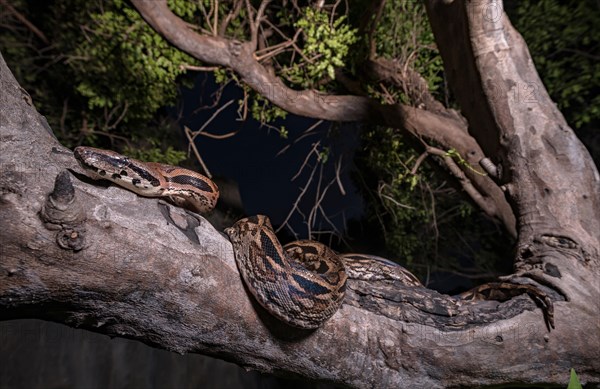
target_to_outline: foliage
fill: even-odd
[[[305,60],[301,62],[296,62],[290,67],[284,68],[283,72],[291,83],[304,87],[313,87],[316,81],[326,76],[335,80],[335,69],[345,66],[344,59],[348,55],[350,46],[356,42],[356,29],[352,29],[346,22],[346,17],[342,16],[336,19],[331,23],[329,14],[323,11],[307,7],[303,16],[295,23],[295,27],[302,30],[304,38],[304,45],[302,49]]]
[[[139,156],[144,154],[133,152],[150,146],[155,148],[151,158],[165,162],[181,162],[182,154],[174,154],[167,149],[174,144],[173,131],[161,120],[161,108],[175,103],[180,82],[186,82],[180,76],[185,72],[182,65],[196,63],[192,58],[170,46],[144,22],[137,12],[121,0],[103,1],[66,0],[53,2],[29,1],[15,1],[13,5],[47,36],[51,46],[32,39],[28,30],[15,23],[13,28],[4,30],[0,36],[5,45],[3,52],[19,81],[30,92],[38,109],[44,114],[62,142],[70,147],[82,144],[122,149],[126,146],[129,151]],[[190,17],[195,9],[194,4],[181,0],[171,0],[170,4],[180,16]]]
[[[253,118],[262,124],[272,123],[278,119],[285,119],[288,112],[272,104],[264,97],[255,93],[252,93],[252,101],[250,109]]]
[[[443,88],[443,63],[438,53],[433,34],[428,21],[423,2],[416,2],[399,0],[385,1],[384,9],[381,14],[381,18],[375,29],[373,39],[375,43],[377,55],[384,58],[395,60],[403,66],[410,66],[428,82],[429,91],[435,94]],[[402,97],[397,100],[410,103],[406,98]]]
[[[159,145],[149,148],[140,149],[138,148],[125,147],[123,152],[132,158],[146,161],[159,162],[167,164],[176,165],[187,158],[186,152],[175,150],[172,146],[168,146],[166,150],[163,150]]]
[[[134,9],[124,5],[121,1],[114,1],[114,9],[91,14],[86,36],[75,48],[73,60],[69,62],[77,78],[76,92],[87,99],[89,110],[111,110],[117,107],[129,111],[124,113],[123,123],[133,120],[146,121],[162,106],[174,103],[177,93],[175,79],[184,72],[182,65],[197,62],[186,54],[172,47],[149,26]],[[182,15],[193,11],[193,6],[187,10],[179,5]],[[171,3],[182,3],[178,0]]]
[[[374,128],[366,132],[363,138],[364,145],[359,155],[363,187],[368,189],[367,213],[374,227],[382,229],[388,254],[392,257],[398,258],[417,274],[424,277],[429,270],[452,270],[467,266],[472,269],[472,273],[494,273],[509,252],[510,244],[484,216],[448,181],[449,177],[435,164],[422,164],[418,169],[414,169],[417,155],[397,129]],[[465,160],[455,151],[449,150],[448,155],[459,162]]]
[[[172,125],[163,119],[162,107],[175,104],[178,88],[190,82],[185,76],[185,65],[198,65],[193,59],[168,44],[146,24],[128,2],[96,0],[11,0],[12,4],[48,37],[49,45],[43,42],[17,20],[7,18],[6,24],[13,27],[1,31],[2,51],[19,81],[31,94],[38,109],[43,112],[63,143],[70,147],[81,143],[120,149],[136,158],[178,164],[186,155],[178,150]],[[376,80],[364,72],[365,61],[385,59],[401,68],[412,68],[426,80],[430,93],[452,105],[444,85],[442,60],[438,54],[422,3],[399,0],[380,2],[352,0],[346,2],[325,2],[322,7],[290,7],[273,1],[266,10],[262,27],[272,31],[260,43],[256,56],[289,86],[346,94],[336,71],[352,76],[369,95],[383,102],[399,102],[415,105],[408,92],[411,86]],[[420,144],[413,145],[395,129],[365,128],[362,147],[358,163],[364,183],[368,213],[373,216],[372,222],[383,230],[388,251],[417,266],[456,268],[458,263],[445,260],[468,251],[474,266],[487,270],[510,246],[506,238],[478,227],[487,222],[454,186],[446,171],[430,158],[413,172]],[[592,1],[560,3],[556,0],[529,0],[516,3],[512,8],[515,24],[528,43],[542,79],[570,122],[580,128],[600,119],[600,63],[597,59],[600,15]],[[169,0],[169,8],[203,33],[216,35],[220,22],[232,16],[223,33],[229,38],[249,40],[249,17],[245,1],[237,13],[232,12],[232,2],[215,2],[208,0]],[[279,131],[284,139],[289,134],[283,123],[287,113],[249,89],[230,71],[218,68],[214,73],[217,83],[235,82],[245,90],[245,99],[240,101],[255,120]],[[325,148],[319,154],[320,163],[329,163],[336,151]],[[447,150],[447,156],[472,169],[455,150]],[[384,4],[379,17],[372,11],[380,4]]]
[[[582,386],[574,369],[572,368],[570,371],[570,378],[569,383],[567,389],[582,389]]]
[[[592,122],[600,120],[600,62],[599,58],[600,48],[600,8],[597,3],[591,0],[582,1],[530,0],[517,3],[513,18],[516,28],[520,31],[528,45],[538,71],[553,100],[557,103],[569,123],[578,128]]]
[[[461,247],[457,247],[461,239],[447,239],[448,236],[461,235],[461,230],[455,226],[478,223],[479,215],[468,201],[449,185],[438,166],[423,163],[413,172],[413,167],[419,156],[418,148],[414,148],[400,131],[395,129],[372,127],[363,133],[363,145],[357,161],[364,177],[362,187],[367,195],[367,213],[375,228],[382,228],[386,248],[392,257],[397,257],[414,271],[423,275],[428,268],[459,268],[458,263],[447,252],[470,252],[469,241]],[[363,38],[363,45],[375,44],[375,56],[395,61],[400,67],[410,67],[419,72],[427,82],[431,93],[443,94],[443,65],[434,43],[434,39],[426,15],[424,7],[420,2],[386,1],[371,37],[368,33]],[[382,87],[380,83],[367,84],[370,95],[384,102],[392,101],[407,104],[414,104],[406,92],[409,87],[389,82]],[[489,267],[494,261],[493,253],[480,249],[474,261]],[[455,159],[459,164],[464,161],[456,151],[448,150],[448,156]],[[467,237],[467,241],[476,240],[479,234]]]

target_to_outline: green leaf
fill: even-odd
[[[582,389],[582,386],[579,381],[575,371],[573,368],[571,368],[570,373],[570,378],[569,383],[567,389]]]

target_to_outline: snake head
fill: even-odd
[[[269,218],[264,215],[254,215],[237,221],[234,225],[230,227],[225,229],[224,232],[232,239],[239,236],[248,235],[254,235],[258,234],[262,230],[266,230],[273,234],[275,234]]]
[[[98,149],[90,147],[79,146],[74,149],[74,156],[83,168],[96,172],[103,171],[109,171],[109,172],[121,169],[129,165],[130,162],[128,157],[122,155],[112,151]]]

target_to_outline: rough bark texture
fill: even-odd
[[[283,326],[254,303],[242,284],[229,242],[203,218],[153,199],[140,198],[127,191],[87,180],[81,174],[70,151],[60,146],[0,57],[0,217],[2,221],[0,269],[0,318],[33,317],[53,320],[103,333],[131,338],[177,352],[197,352],[216,356],[262,371],[297,375],[354,387],[409,387],[428,388],[516,383],[564,385],[568,370],[575,367],[582,381],[600,383],[599,261],[599,178],[591,159],[545,94],[534,108],[511,101],[506,95],[494,100],[482,98],[470,104],[486,104],[487,108],[465,110],[473,127],[474,134],[498,136],[484,148],[491,158],[500,158],[505,172],[502,179],[519,220],[519,248],[513,281],[537,285],[555,300],[555,330],[548,332],[541,311],[529,296],[521,295],[504,302],[458,300],[424,288],[404,288],[393,283],[351,281],[344,305],[324,327],[315,331],[302,331]],[[479,79],[513,84],[535,73],[524,44],[503,16],[495,30],[478,30],[477,12],[467,13],[465,3],[456,1],[450,5],[427,4],[439,44],[475,46],[478,56],[460,58]],[[204,61],[234,66],[219,54],[226,44],[218,37],[198,49],[206,51]],[[458,90],[475,81],[458,74],[451,81]],[[457,63],[450,49],[442,50],[450,74]],[[143,11],[160,3],[133,1]],[[452,29],[451,42],[444,44],[445,29]],[[484,44],[491,41],[508,42],[504,45]],[[391,112],[398,108],[381,107]]]

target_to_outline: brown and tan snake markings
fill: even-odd
[[[112,151],[87,147],[76,147],[73,154],[82,167],[87,170],[92,178],[109,180],[142,196],[149,197],[160,197],[165,198],[177,205],[199,213],[206,213],[214,208],[219,196],[218,187],[208,178],[191,170],[164,164],[151,162],[144,162],[133,159]]]
[[[307,241],[294,242],[284,249],[278,241],[269,220],[266,216],[258,215],[240,220],[225,230],[233,245],[236,259],[242,278],[257,301],[274,316],[290,325],[307,329],[311,329],[319,327],[336,312],[343,300],[347,276],[341,259],[328,247],[317,242]]]
[[[291,326],[307,329],[320,328],[338,309],[344,299],[347,277],[365,280],[396,280],[408,286],[421,286],[419,280],[405,269],[383,258],[360,254],[338,255],[328,247],[318,242],[305,240],[293,242],[281,247],[267,216],[258,215],[239,220],[231,227],[225,230],[233,246],[236,260],[242,279],[255,299],[272,315]],[[77,147],[74,151],[75,157],[92,178],[109,180],[142,196],[166,198],[177,205],[202,214],[213,209],[219,197],[219,189],[209,178],[190,170],[165,164],[138,161],[112,151],[86,147]]]

